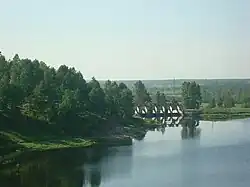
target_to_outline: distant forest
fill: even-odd
[[[182,88],[184,82],[194,82],[200,85],[201,99],[203,104],[207,104],[206,107],[226,107],[230,108],[238,104],[238,106],[245,108],[250,108],[250,79],[179,79],[171,80],[141,80],[147,89],[154,102],[156,102],[157,98],[161,95],[160,97],[164,97],[168,100],[174,98],[181,103],[183,101]],[[128,81],[122,81],[131,89],[136,81],[130,80]]]

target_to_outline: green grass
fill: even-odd
[[[27,126],[19,124],[18,126],[9,124],[1,126],[0,131],[0,150],[4,150],[5,153],[28,151],[43,151],[56,149],[73,148],[81,147],[84,148],[96,145],[104,144],[113,146],[116,145],[127,145],[131,144],[131,137],[135,137],[144,133],[147,126],[142,119],[132,119],[125,124],[129,124],[127,130],[119,134],[115,133],[105,137],[105,135],[102,137],[92,137],[84,138],[80,136],[71,136],[58,133],[51,131],[49,127],[45,124],[40,125],[38,124],[29,125],[29,129]]]
[[[228,114],[202,114],[201,116],[203,120],[208,121],[212,121],[217,120],[215,121],[219,120],[218,121],[224,120],[239,119],[249,118],[250,116],[250,114],[235,114],[237,115],[231,114],[226,115]]]
[[[203,109],[203,113],[206,114],[250,114],[250,108],[242,108],[238,107],[228,108],[221,108],[223,107],[219,108],[221,107],[209,108],[207,107]]]
[[[236,107],[230,108],[226,108],[218,107],[212,108],[206,107],[202,109],[202,118],[206,120],[218,120],[233,119],[237,119],[250,117],[250,108],[243,108],[238,105],[234,106]]]
[[[25,137],[18,133],[9,131],[8,132],[0,131],[0,139],[4,142],[6,142],[5,146],[10,147],[16,148],[18,150],[24,150],[39,151],[57,149],[67,148],[82,147],[87,147],[95,144],[96,142],[92,140],[86,140],[81,138],[67,137],[63,137],[55,139],[51,138],[49,138],[46,140],[39,141],[37,140],[35,141],[28,137]]]
[[[216,120],[237,119],[245,118],[250,117],[250,108],[242,108],[240,104],[237,105],[237,103],[235,107],[229,108],[220,107],[210,108],[208,103],[202,103],[201,107],[199,110],[195,110],[193,111],[189,109],[190,110],[186,110],[186,112],[190,112],[191,113],[200,111],[201,117],[206,120]]]

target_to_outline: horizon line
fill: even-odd
[[[108,81],[106,80],[115,81],[139,81],[137,80],[146,81],[165,81],[172,80],[170,81],[177,80],[250,80],[250,76],[249,78],[174,78],[158,79],[138,79],[140,78],[134,79],[99,79],[95,77],[96,80],[101,81]],[[84,79],[87,80],[92,80],[91,78],[89,79]]]

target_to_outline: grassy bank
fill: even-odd
[[[23,124],[18,128],[10,124],[0,126],[0,147],[1,153],[5,153],[29,151],[42,151],[58,149],[73,148],[82,147],[84,148],[96,145],[105,145],[109,146],[126,145],[132,145],[132,138],[141,139],[145,136],[147,130],[153,124],[147,121],[143,121],[142,119],[132,119],[126,123],[125,127],[118,132],[114,132],[107,135],[92,137],[70,136],[69,135],[57,134],[51,132],[43,126],[42,130],[38,124],[34,125],[35,124],[30,125],[30,128],[22,128]]]
[[[123,136],[117,135],[102,137],[90,138],[72,137],[68,137],[64,136],[60,137],[46,137],[46,139],[34,141],[28,137],[23,136],[16,132],[5,132],[1,131],[0,134],[0,139],[1,143],[0,148],[1,152],[6,153],[14,152],[33,151],[43,151],[59,149],[74,148],[78,148],[80,147],[85,148],[90,147],[96,145],[101,145],[101,144],[109,146],[126,145],[130,145],[132,144],[132,140],[130,136]]]
[[[67,136],[59,137],[52,137],[47,136],[42,139],[38,140],[34,140],[30,137],[24,136],[17,132],[11,131],[0,131],[0,137],[3,150],[5,148],[11,150],[16,150],[20,151],[29,150],[36,150],[38,151],[56,149],[66,148],[77,147],[87,147],[96,144],[96,142],[94,141],[76,137],[65,137]]]
[[[224,114],[202,114],[201,117],[202,119],[207,121],[222,120],[238,119],[240,119],[249,118],[250,116],[250,114],[226,114],[228,115]]]
[[[237,119],[250,117],[250,108],[242,108],[238,107],[228,108],[218,108],[220,107],[213,108],[209,108],[207,107],[201,110],[201,117],[206,120],[216,120],[233,119]]]

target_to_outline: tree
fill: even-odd
[[[189,108],[190,107],[190,103],[189,88],[190,82],[184,82],[182,85],[182,89],[181,87],[182,92],[183,104],[186,108]]]
[[[250,108],[250,97],[246,97],[245,99],[244,97],[243,103],[243,107],[246,108]]]
[[[135,105],[143,106],[144,105],[151,102],[151,98],[150,95],[147,90],[145,86],[142,82],[143,81],[137,81],[134,85],[134,90],[135,96],[134,101]]]
[[[215,98],[212,98],[212,99],[209,104],[209,107],[213,108],[216,107],[216,103]]]
[[[236,95],[236,102],[240,104],[242,104],[244,101],[244,92],[242,88],[240,88]]]
[[[201,90],[199,84],[196,84],[196,82],[184,82],[182,85],[182,95],[184,106],[189,109],[199,109],[199,108],[201,104],[202,99],[201,94]]]
[[[95,113],[101,117],[104,117],[106,105],[105,107],[105,95],[104,91],[100,86],[99,82],[93,77],[91,81],[89,82],[87,86],[89,90],[89,95],[88,93],[89,101],[90,103],[89,108],[91,112]]]
[[[112,82],[108,80],[109,81],[106,81],[104,85],[105,99],[106,103],[108,107],[107,108],[106,113],[108,117],[112,117],[111,116],[117,120],[128,118],[131,118],[133,114],[133,98],[132,91],[128,89],[126,85],[124,83],[120,83],[119,86],[116,82]]]
[[[159,106],[164,106],[166,103],[166,98],[165,94],[160,92],[161,91],[157,91],[153,98],[154,99],[154,103]]]
[[[221,97],[220,96],[217,102],[217,106],[219,107],[222,107],[223,105],[223,98]]]
[[[223,101],[224,107],[229,108],[231,108],[235,106],[235,102],[233,97],[231,93],[229,92],[225,94],[224,97]]]
[[[119,88],[120,95],[119,93],[120,97],[119,99],[120,109],[120,116],[124,119],[128,119],[132,118],[133,112],[133,95],[131,89],[130,91],[127,87],[123,87],[125,86],[120,84],[119,85],[120,90]]]
[[[158,90],[156,93],[156,97],[155,95],[156,99],[156,105],[160,105],[160,100],[161,100],[160,96],[161,98],[161,94]]]
[[[161,93],[160,96],[160,105],[163,106],[166,104],[166,97],[164,93]]]
[[[106,81],[104,85],[105,99],[107,106],[106,113],[107,117],[111,117],[113,115],[113,117],[117,117],[119,116],[113,114],[116,114],[119,112],[119,88],[116,82],[112,82],[108,80],[109,81]]]
[[[9,96],[8,92],[9,86],[9,78],[7,74],[3,74],[5,73],[3,71],[2,74],[0,81],[0,110],[7,111],[8,109],[8,104]]]

